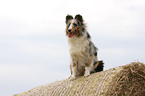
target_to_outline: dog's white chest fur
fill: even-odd
[[[68,37],[69,47],[70,55],[82,55],[82,53],[84,53],[87,49],[89,43],[87,39],[88,38],[83,37],[85,36],[78,37],[80,38],[73,36],[75,37],[69,38]]]
[[[74,64],[77,64],[77,67],[72,68],[72,71],[75,72],[75,77],[73,73],[72,78],[75,78],[76,75],[76,77],[84,74],[84,70],[88,70],[85,72],[85,76],[89,75],[90,73],[91,68],[92,70],[92,63],[90,67],[86,67],[85,64],[89,64],[90,60],[90,57],[88,52],[86,51],[88,51],[88,47],[89,43],[88,39],[84,36],[78,37],[80,38],[73,36],[75,37],[69,38],[68,39],[69,44],[69,48],[71,59],[71,66],[74,66]],[[88,68],[90,69],[85,69]]]

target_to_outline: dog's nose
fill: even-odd
[[[71,29],[68,29],[68,32],[71,32]]]

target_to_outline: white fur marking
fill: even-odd
[[[85,67],[85,72],[84,76],[89,76],[90,75],[91,67],[90,65],[89,67]]]
[[[73,66],[75,67],[72,67],[72,75],[70,79],[71,80],[77,79],[76,78],[77,66]]]
[[[78,22],[74,19],[72,20],[70,20],[70,25],[68,29],[69,30],[73,28],[73,23],[74,23]]]

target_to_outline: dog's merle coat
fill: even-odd
[[[103,69],[103,63],[97,64],[97,49],[94,45],[91,40],[91,37],[87,31],[82,16],[78,14],[78,15],[74,16],[76,17],[74,19],[71,15],[67,15],[66,18],[66,34],[68,37],[69,48],[71,59],[70,67],[71,69],[71,80],[75,79],[80,76],[86,76],[90,75],[91,72],[100,71],[104,70]]]

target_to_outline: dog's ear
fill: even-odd
[[[67,14],[65,23],[67,24],[69,20],[73,19],[74,18],[70,15],[68,15]]]
[[[83,24],[83,19],[81,15],[79,14],[75,16],[75,20],[76,19],[79,21]]]

